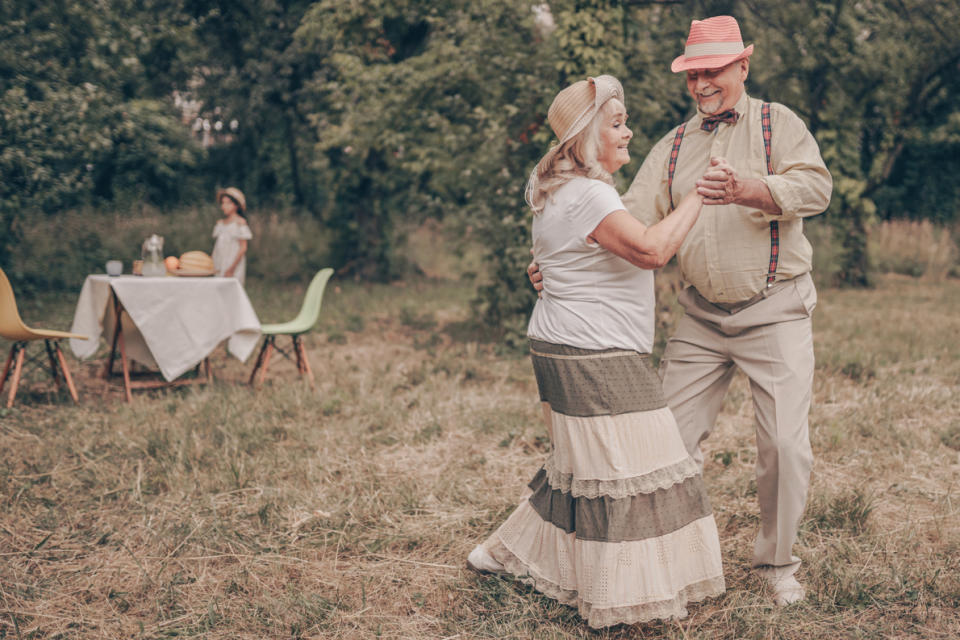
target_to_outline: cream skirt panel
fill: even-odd
[[[571,492],[575,496],[595,497],[602,495],[620,497],[667,487],[699,472],[699,468],[686,451],[671,410],[664,408],[616,415],[602,415],[586,417],[569,416],[553,411],[552,418],[554,450],[545,466],[553,487]]]
[[[582,540],[543,520],[525,499],[484,546],[517,578],[548,596],[575,607],[591,627],[600,628],[622,623],[629,624],[664,618],[682,618],[687,615],[686,604],[724,593],[724,583],[717,530],[712,515],[701,518],[677,530],[659,537],[615,543]]]

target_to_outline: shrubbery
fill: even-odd
[[[882,272],[890,272],[942,281],[946,276],[960,277],[960,252],[948,229],[936,226],[928,220],[919,221],[891,220],[879,224],[871,233],[869,245],[872,258],[877,269]]]

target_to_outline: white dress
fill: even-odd
[[[725,585],[716,524],[698,465],[687,451],[649,356],[655,332],[653,273],[637,268],[588,240],[591,233],[609,213],[625,209],[614,187],[597,180],[577,177],[558,189],[533,224],[533,251],[543,273],[544,291],[536,306],[528,329],[532,362],[542,400],[550,405],[552,450],[519,505],[483,546],[516,579],[577,610],[592,628],[687,616],[686,604],[723,593]]]
[[[215,240],[212,256],[217,276],[223,276],[234,261],[240,250],[240,240],[249,240],[253,237],[248,225],[240,222],[227,223],[219,220],[215,225],[212,235]],[[244,285],[245,277],[246,255],[244,255],[235,268],[233,276],[239,280]]]

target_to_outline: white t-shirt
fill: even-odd
[[[543,292],[534,309],[528,328],[529,337],[553,343],[588,349],[626,348],[649,354],[653,346],[655,311],[654,275],[652,271],[639,268],[586,239],[607,215],[625,208],[615,188],[599,180],[578,177],[565,184],[555,192],[541,213],[534,216],[532,231],[534,256],[543,277]]]

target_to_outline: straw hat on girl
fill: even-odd
[[[684,53],[676,58],[671,65],[671,71],[675,73],[692,69],[711,69],[723,67],[737,60],[749,57],[753,51],[753,44],[744,47],[739,26],[735,18],[728,16],[718,16],[701,20],[692,21]]]
[[[217,204],[222,200],[223,196],[228,196],[238,205],[241,214],[245,214],[246,206],[245,197],[241,190],[234,187],[230,187],[223,189],[219,189],[217,192]]]

